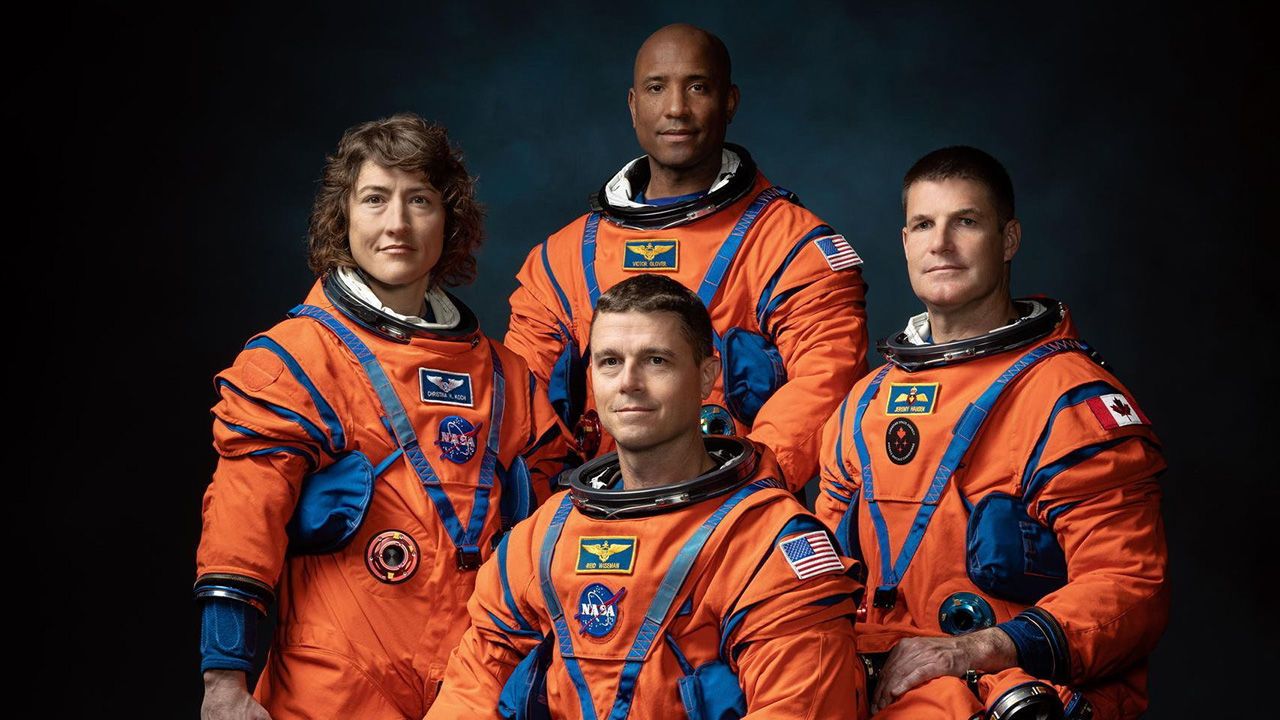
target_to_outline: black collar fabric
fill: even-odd
[[[1020,319],[1006,326],[973,338],[943,343],[916,345],[909,342],[904,331],[891,338],[879,340],[877,350],[889,361],[909,372],[954,364],[1008,351],[1031,344],[1051,334],[1065,316],[1065,306],[1057,300],[1042,298],[1018,298],[1014,303],[1020,314]],[[1045,312],[1036,313],[1037,306],[1044,306]]]
[[[620,463],[616,453],[611,453],[588,462],[572,472],[569,479],[569,492],[576,509],[591,517],[605,519],[653,516],[732,492],[754,478],[759,461],[759,453],[751,442],[743,438],[731,436],[703,436],[707,451],[717,463],[717,467],[688,481],[655,488],[637,489],[615,488],[620,478]]]
[[[458,310],[461,317],[454,329],[427,330],[392,316],[370,305],[349,291],[333,273],[327,273],[322,279],[322,287],[326,296],[340,312],[366,329],[388,340],[406,344],[413,338],[420,337],[456,341],[469,340],[479,329],[478,319],[472,310],[450,293],[445,293]]]
[[[754,185],[757,173],[757,166],[746,149],[737,145],[726,143],[724,147],[737,154],[740,162],[738,169],[724,186],[695,199],[663,205],[637,208],[612,205],[607,196],[607,181],[589,200],[592,211],[600,212],[605,219],[614,224],[635,230],[662,230],[688,223],[719,211],[744,197]],[[647,187],[650,176],[649,164],[645,159],[635,163],[626,175],[630,185],[636,192]]]

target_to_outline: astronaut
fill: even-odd
[[[520,357],[480,332],[475,314],[442,287],[471,280],[483,227],[471,180],[440,127],[407,113],[352,127],[328,161],[311,220],[310,263],[320,278],[289,318],[250,340],[233,365],[215,378],[221,399],[213,409],[218,466],[204,499],[195,593],[202,606],[203,717],[317,717],[420,718],[431,704],[450,653],[466,625],[466,605],[479,567],[500,534],[550,493],[550,479],[567,447],[565,434]],[[254,699],[247,694],[245,675],[253,668],[259,621],[273,600],[278,603],[278,624]]]
[[[1168,619],[1168,586],[1157,477],[1166,466],[1149,420],[1097,353],[1080,339],[1065,305],[1043,297],[1011,299],[1009,267],[1022,239],[1009,176],[997,160],[975,148],[951,146],[920,159],[905,176],[903,246],[912,287],[928,311],[910,319],[904,331],[878,347],[889,362],[858,382],[824,428],[819,516],[833,529],[844,551],[866,563],[868,595],[859,610],[858,649],[872,671],[871,708],[878,718],[1134,718],[1146,709],[1146,662]]]
[[[442,691],[427,720],[464,717],[553,718],[853,718],[851,698],[863,699],[864,672],[854,653],[852,616],[861,587],[849,577],[850,562],[838,555],[828,531],[784,489],[768,450],[742,437],[701,435],[699,406],[714,386],[719,366],[712,354],[711,320],[697,295],[668,277],[644,274],[626,279],[601,296],[593,323],[590,362],[603,425],[617,441],[617,453],[595,458],[572,473],[569,487],[508,534],[482,569],[469,608],[472,624],[450,661]]]
[[[718,37],[689,25],[670,25],[649,36],[637,54],[628,103],[637,138],[646,155],[629,162],[592,197],[590,211],[533,248],[519,272],[506,344],[527,359],[560,416],[575,430],[584,456],[609,450],[612,441],[600,431],[596,405],[585,369],[589,326],[601,293],[637,273],[663,273],[696,292],[710,312],[723,371],[702,412],[709,432],[745,435],[773,450],[789,487],[797,489],[816,476],[819,430],[810,418],[830,414],[856,378],[864,374],[867,343],[861,259],[846,239],[808,210],[789,192],[768,182],[744,148],[724,142],[727,126],[738,108],[739,90],[731,81],[729,53]]]

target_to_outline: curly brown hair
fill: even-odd
[[[350,249],[348,230],[348,207],[360,169],[367,159],[389,168],[398,168],[408,172],[423,172],[440,193],[446,209],[445,242],[441,257],[431,272],[432,285],[464,285],[474,280],[476,273],[475,252],[484,239],[483,209],[474,196],[475,179],[468,174],[459,151],[451,147],[446,129],[411,113],[399,113],[390,117],[363,123],[348,129],[340,140],[336,153],[327,157],[310,220],[308,236],[308,264],[318,276],[340,267],[357,267]]]

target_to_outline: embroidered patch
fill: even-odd
[[[418,568],[419,550],[413,538],[406,533],[396,530],[386,530],[371,539],[366,549],[366,565],[371,574],[382,583],[397,584],[409,579]]]
[[[844,572],[844,566],[834,548],[826,531],[818,530],[783,539],[777,546],[798,579],[802,580],[819,575],[834,572]]]
[[[1139,408],[1123,394],[1115,393],[1089,398],[1086,402],[1096,418],[1105,429],[1115,429],[1125,426],[1138,424],[1149,425],[1149,421]]]
[[[457,373],[427,368],[419,368],[420,392],[422,402],[457,406],[474,407],[472,378],[469,373]]]
[[[886,415],[890,416],[905,415],[925,415],[933,413],[939,387],[939,383],[905,384],[892,383],[889,387]]]
[[[584,588],[579,599],[579,610],[574,617],[580,624],[580,634],[601,638],[613,631],[617,624],[619,613],[618,603],[626,595],[626,587],[621,588],[615,593],[601,583],[591,583]]]
[[[464,418],[454,415],[446,416],[440,423],[438,439],[436,444],[441,450],[441,457],[457,464],[464,464],[473,458],[477,451],[477,435],[485,423],[481,422],[477,427]]]
[[[679,266],[679,239],[653,239],[631,240],[625,242],[623,269],[628,271],[671,272],[677,271]]]
[[[857,253],[842,235],[836,234],[817,238],[813,242],[823,254],[828,265],[834,272],[860,266],[863,262]]]
[[[579,546],[576,573],[602,573],[629,574],[633,572],[637,540],[636,536],[591,536],[579,538]]]
[[[886,431],[886,451],[889,458],[895,464],[904,465],[910,462],[915,456],[919,447],[920,437],[918,430],[914,424],[908,419],[899,417],[891,422]]]

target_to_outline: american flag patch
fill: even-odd
[[[803,580],[814,576],[832,572],[844,572],[844,567],[831,542],[828,533],[820,530],[802,534],[781,541],[778,547],[799,579]]]
[[[862,260],[843,235],[837,234],[816,238],[813,242],[823,254],[826,261],[833,271],[838,271],[854,267],[862,264]]]

